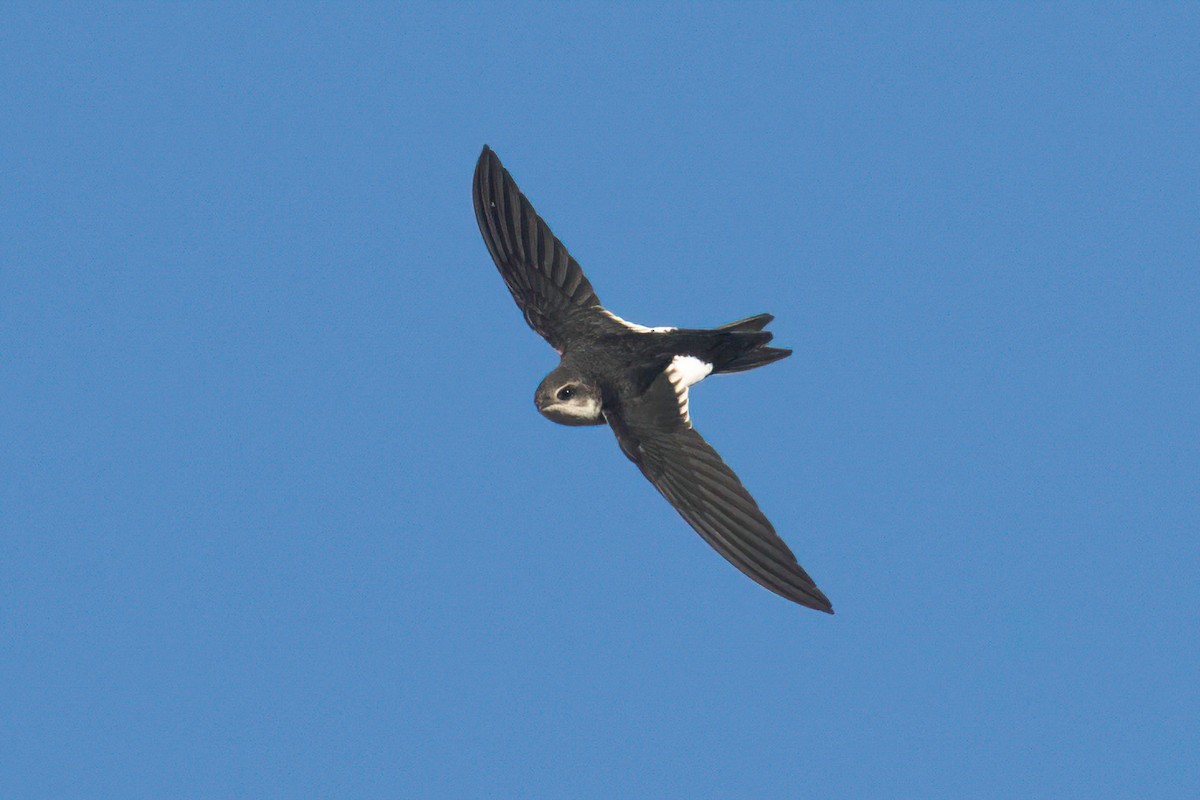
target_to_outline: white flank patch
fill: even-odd
[[[611,319],[633,331],[641,333],[658,333],[676,330],[674,327],[649,327],[630,322],[605,309],[601,309],[601,313],[607,316]]]
[[[699,382],[712,373],[713,365],[693,356],[676,355],[667,368],[668,372],[674,373],[671,378],[673,383],[680,383],[683,389]]]
[[[676,355],[666,369],[665,373],[675,392],[681,415],[686,423],[691,426],[688,388],[704,379],[712,372],[713,365],[693,356]]]

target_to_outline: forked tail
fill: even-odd
[[[791,349],[760,346],[724,365],[713,369],[718,373],[727,373],[744,371],[763,366],[791,355],[793,351]]]
[[[762,329],[774,318],[769,314],[761,314],[730,323],[708,331],[698,332],[705,338],[704,354],[696,354],[713,364],[713,373],[741,372],[763,366],[791,355],[792,350],[767,346],[774,335]]]

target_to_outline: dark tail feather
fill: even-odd
[[[746,353],[719,367],[715,372],[726,373],[744,371],[765,365],[790,356],[793,351],[789,349],[761,346]]]
[[[713,373],[740,372],[763,366],[791,355],[791,349],[768,347],[773,338],[773,333],[762,329],[774,319],[771,314],[759,314],[712,329],[684,329],[673,332],[666,341],[669,347],[668,353],[693,355],[713,365]]]
[[[716,328],[716,330],[725,331],[760,331],[774,319],[773,315],[764,313],[726,324]]]
[[[771,340],[771,333],[762,331],[774,318],[772,314],[762,313],[718,327],[716,331],[732,333],[732,338],[740,344],[740,352],[730,358],[722,359],[716,363],[714,371],[720,373],[739,372],[763,366],[791,355],[791,349],[767,347],[767,343]],[[755,337],[752,332],[763,332]]]

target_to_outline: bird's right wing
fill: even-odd
[[[716,551],[755,582],[793,602],[832,614],[832,605],[800,565],[741,482],[711,446],[690,425],[686,387],[671,380],[669,370],[656,378],[646,393],[605,415],[622,449],[673,507]]]
[[[530,326],[561,353],[565,348],[567,317],[580,310],[599,309],[600,302],[581,268],[523,195],[494,152],[485,146],[476,166],[473,184],[473,200],[478,224],[486,244],[505,282]]]

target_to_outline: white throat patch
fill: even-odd
[[[593,424],[601,419],[601,406],[598,398],[588,397],[578,397],[568,401],[556,402],[541,409],[541,413],[554,421],[568,425]]]

